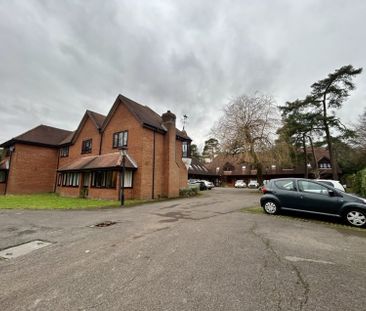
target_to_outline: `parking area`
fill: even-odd
[[[260,194],[257,190],[216,188],[194,198],[173,200],[127,208],[61,211],[0,210],[0,250],[31,241],[39,240],[51,244],[18,257],[0,261],[0,281],[3,285],[0,297],[0,309],[5,310],[363,310],[366,304],[366,266],[366,230],[356,229],[322,219],[266,215],[253,208],[259,206]]]

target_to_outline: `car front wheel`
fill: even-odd
[[[351,225],[357,227],[365,227],[366,223],[366,214],[365,212],[358,209],[351,209],[346,212],[345,217],[346,222]]]
[[[263,206],[264,211],[268,214],[274,215],[279,213],[279,207],[277,203],[271,200],[267,201],[266,201]]]

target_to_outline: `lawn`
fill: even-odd
[[[46,194],[20,195],[12,195],[0,196],[0,209],[69,209],[83,209],[87,208],[110,207],[119,207],[121,202],[113,200],[99,200],[91,199],[75,198],[61,197],[56,194],[52,193]],[[146,202],[143,200],[128,200],[124,202],[126,207],[131,206]]]

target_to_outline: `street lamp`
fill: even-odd
[[[121,178],[121,197],[120,195],[121,206],[124,206],[124,199],[125,201],[124,192],[125,171],[126,159],[127,151],[127,147],[122,147],[120,148],[121,162],[122,171]]]
[[[216,177],[216,186],[220,186],[221,180],[221,175],[218,179],[218,177]],[[220,167],[216,167],[216,175],[219,175]]]

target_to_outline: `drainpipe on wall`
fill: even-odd
[[[57,163],[56,172],[54,186],[53,192],[55,193],[56,191],[58,176],[58,172],[60,157],[60,149],[58,149]]]
[[[155,166],[156,154],[155,156],[156,148],[156,132],[154,129],[153,136],[153,156],[152,173],[152,199],[156,198],[155,197],[154,195],[155,189]]]
[[[99,129],[100,139],[99,151],[99,155],[101,155],[102,148],[102,144],[103,140],[104,132],[101,132],[101,129]]]
[[[15,147],[14,146],[10,146],[9,149],[10,152],[9,167],[6,179],[4,194],[5,195],[7,194],[7,190],[10,174],[12,158],[13,152],[15,151]]]

